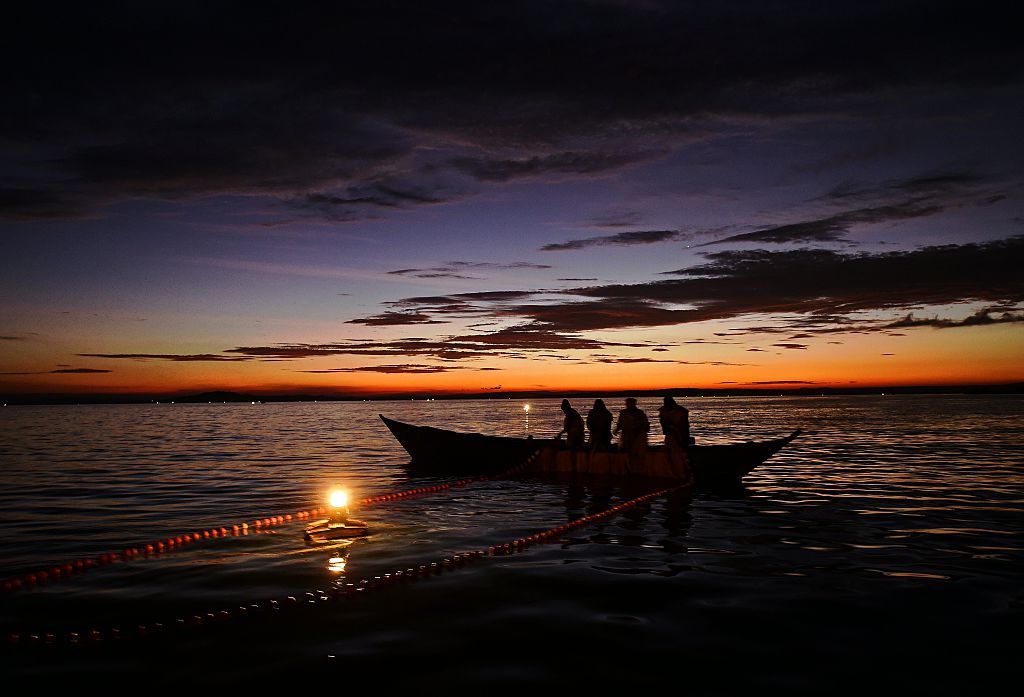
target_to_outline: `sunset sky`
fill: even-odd
[[[1024,381],[1024,48],[1013,12],[959,2],[784,3],[578,0],[565,2],[281,3],[263,7],[221,2],[25,4],[5,17],[0,48],[5,66],[0,165],[0,395],[236,391],[358,394],[568,390],[1004,383]]]

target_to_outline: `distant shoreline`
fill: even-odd
[[[433,393],[423,392],[363,395],[327,394],[261,394],[220,391],[184,394],[139,395],[133,394],[116,394],[68,395],[64,394],[14,395],[0,397],[0,402],[7,406],[22,405],[197,403],[290,402],[323,402],[399,401],[432,399],[438,401],[456,400],[574,398],[597,395],[606,398],[677,396],[675,397],[801,397],[860,395],[1001,395],[1024,394],[1024,382],[993,385],[881,386],[846,388],[803,387],[795,388],[730,388],[722,389],[670,388],[638,390],[494,391],[466,393]]]

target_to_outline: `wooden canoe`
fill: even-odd
[[[567,450],[562,442],[549,439],[521,438],[457,432],[425,426],[406,424],[380,415],[381,419],[410,456],[415,469],[424,472],[469,472],[483,474],[496,473],[520,464],[536,453],[531,469],[536,471],[570,472],[616,476],[674,478],[683,470],[678,461],[679,455],[675,453],[675,462],[663,446],[653,446],[641,457],[618,452],[594,453]],[[693,445],[685,450],[689,464],[698,485],[735,485],[743,477],[798,436],[802,431],[796,430],[787,437],[764,441],[719,445]]]

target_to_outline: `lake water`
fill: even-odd
[[[287,680],[293,687],[327,684],[371,694],[396,689],[475,691],[500,687],[575,690],[582,687],[664,689],[694,694],[734,694],[752,689],[798,693],[892,691],[925,694],[988,691],[1003,677],[1016,679],[1024,616],[1024,399],[1018,396],[880,396],[868,397],[688,399],[694,436],[703,444],[782,436],[799,426],[807,432],[747,477],[743,491],[666,496],[514,556],[488,557],[439,576],[339,600],[135,640],[69,647],[0,649],[0,668],[7,684],[139,680],[210,685]],[[418,424],[492,433],[550,435],[560,427],[559,400],[533,400],[527,426],[523,401],[487,401],[6,407],[0,410],[0,578],[14,577],[62,562],[189,532],[320,505],[329,486],[343,482],[358,498],[438,482],[409,474],[405,453],[378,420],[377,413]],[[642,493],[645,486],[518,481],[493,481],[367,508],[360,513],[375,533],[348,546],[304,544],[300,522],[192,545],[158,557],[119,563],[28,591],[0,594],[0,627],[4,634],[150,625],[349,583],[535,533]],[[657,399],[639,404],[653,416]]]

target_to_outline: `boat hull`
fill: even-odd
[[[530,467],[533,472],[572,472],[586,474],[674,479],[687,478],[689,469],[699,485],[734,485],[753,469],[779,451],[800,434],[799,429],[787,437],[772,440],[724,445],[690,446],[684,450],[688,466],[680,464],[681,452],[669,454],[663,446],[650,447],[642,457],[619,452],[595,453],[567,450],[562,442],[549,439],[519,438],[456,432],[395,421],[381,415],[381,419],[410,455],[413,468],[421,472],[494,474],[523,463],[537,453]]]

